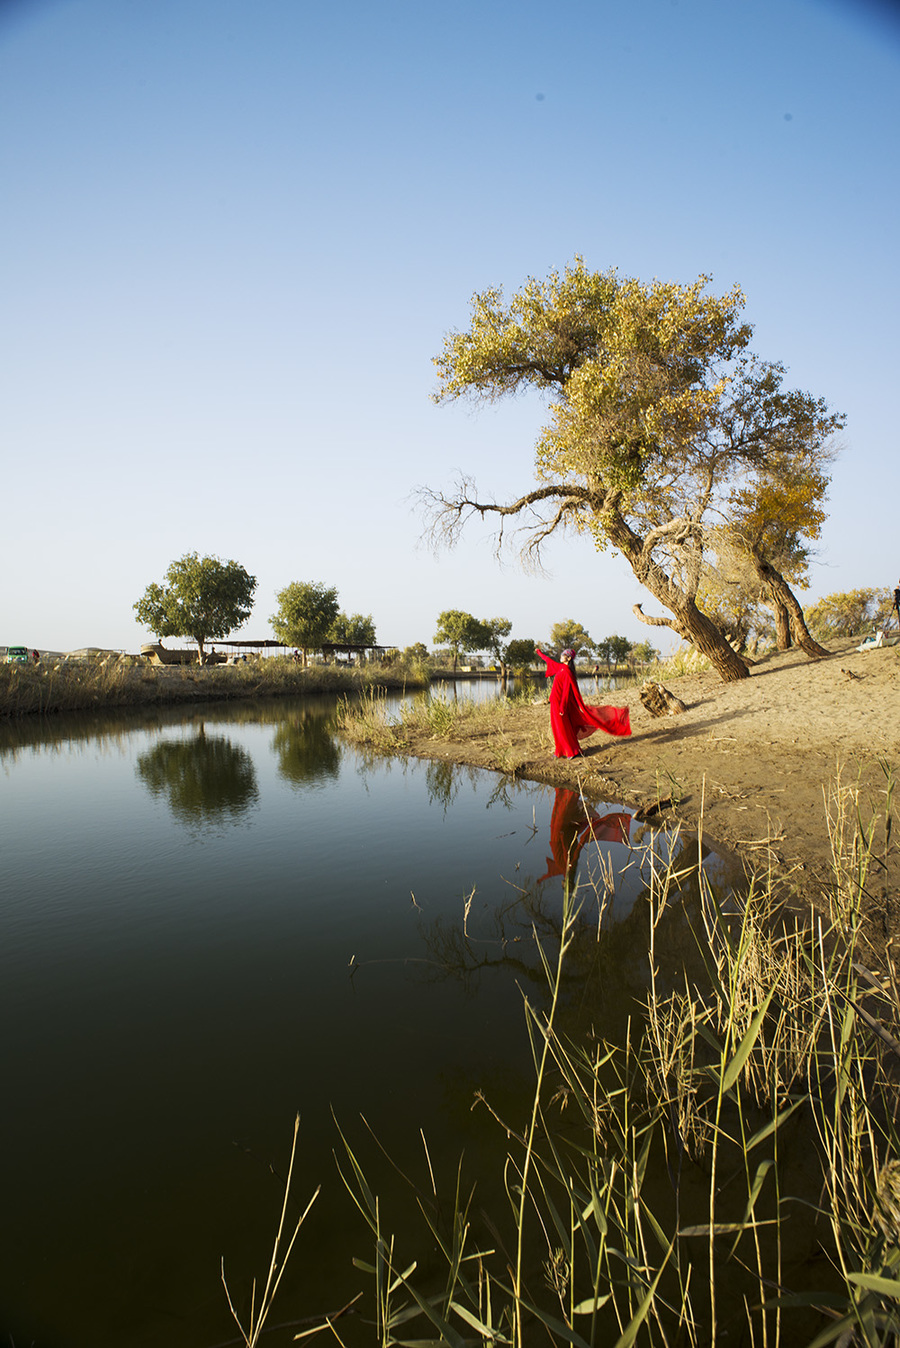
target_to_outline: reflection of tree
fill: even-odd
[[[21,748],[35,746],[56,752],[81,743],[91,743],[92,751],[99,745],[105,750],[122,749],[129,736],[137,732],[156,734],[171,729],[176,732],[198,724],[223,729],[237,725],[263,726],[280,724],[284,717],[309,706],[309,698],[278,697],[257,701],[231,701],[204,707],[202,712],[179,703],[106,709],[102,712],[70,712],[44,717],[18,717],[0,722],[0,758]],[[319,693],[316,697],[316,715],[323,719],[334,716],[337,697]]]
[[[449,806],[459,791],[459,775],[453,762],[438,760],[430,760],[426,766],[426,787],[430,803],[442,805],[445,811]]]
[[[483,786],[483,769],[442,760],[430,760],[426,766],[426,785],[430,802],[442,806],[445,811],[456,797],[463,781],[467,780],[475,792]],[[498,804],[510,810],[514,807],[511,779],[500,775],[489,796],[485,808],[490,809]]]
[[[258,797],[255,769],[249,754],[226,738],[218,735],[207,736],[201,724],[197,736],[189,740],[162,740],[137,759],[137,772],[153,796],[164,795],[175,817],[182,823],[199,824],[236,820],[254,804]]]
[[[461,922],[449,922],[440,917],[427,924],[423,932],[424,939],[434,961],[427,976],[432,979],[454,978],[462,983],[468,991],[475,991],[481,974],[490,970],[504,969],[516,975],[521,984],[537,990],[546,987],[546,977],[534,938],[541,942],[552,964],[561,934],[561,916],[557,899],[544,890],[543,882],[531,880],[517,890],[516,897],[493,911],[487,923],[472,921],[461,907]]]
[[[339,746],[332,733],[333,716],[330,712],[316,708],[303,707],[294,711],[277,725],[272,742],[273,748],[279,759],[278,774],[295,786],[302,786],[321,777],[336,777],[339,772],[341,755]]]

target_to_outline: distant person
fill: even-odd
[[[896,614],[898,623],[898,627],[900,627],[900,580],[893,592],[893,603],[891,611],[891,614]],[[890,615],[888,621],[890,623]]]
[[[536,649],[536,653],[547,665],[546,676],[553,679],[550,695],[551,725],[554,741],[556,757],[571,758],[582,756],[580,742],[600,729],[611,735],[631,736],[629,708],[609,706],[586,706],[579,691],[573,669],[574,651],[570,648],[562,651],[559,662]]]
[[[38,650],[34,649],[32,652],[32,660],[35,665],[40,662],[40,656]]]

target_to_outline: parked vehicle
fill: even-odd
[[[6,663],[28,663],[30,658],[28,647],[20,646],[10,646],[6,648]]]

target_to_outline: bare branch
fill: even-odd
[[[635,603],[632,608],[637,619],[646,625],[669,628],[686,641],[691,642],[692,638],[687,630],[674,618],[669,619],[651,616],[644,614],[641,603]]]
[[[603,495],[577,484],[565,483],[538,488],[507,504],[479,501],[474,481],[461,476],[454,495],[450,496],[426,487],[419,488],[415,494],[422,508],[427,523],[422,538],[435,552],[455,546],[467,522],[476,515],[483,519],[494,515],[498,520],[494,553],[499,557],[505,541],[505,523],[507,519],[530,513],[535,517],[533,522],[521,525],[520,531],[528,535],[521,551],[522,563],[531,568],[540,567],[541,548],[548,537],[559,528],[564,529],[573,515],[586,506],[597,512],[604,499]],[[553,503],[555,507],[549,517],[538,508],[545,503]]]
[[[642,549],[642,555],[649,559],[655,547],[663,543],[677,547],[683,547],[688,540],[697,547],[699,540],[699,530],[695,521],[687,517],[677,517],[648,531]]]

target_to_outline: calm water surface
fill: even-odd
[[[610,944],[591,940],[566,987],[567,1015],[614,1023],[644,986],[647,968],[645,923],[635,902],[647,881],[628,846],[641,832],[617,807],[597,804],[586,836],[584,806],[568,793],[441,764],[367,757],[339,742],[332,701],[317,700],[53,721],[0,728],[0,1008],[2,1012],[2,1233],[0,1237],[0,1340],[44,1348],[203,1347],[235,1338],[219,1276],[222,1256],[234,1295],[244,1297],[252,1276],[265,1277],[295,1113],[302,1119],[294,1188],[299,1202],[321,1185],[272,1322],[333,1311],[363,1284],[350,1259],[371,1257],[369,1240],[336,1171],[337,1122],[386,1191],[400,1187],[372,1135],[424,1183],[423,1130],[438,1174],[449,1182],[463,1150],[479,1173],[499,1173],[507,1139],[483,1108],[471,1110],[478,1089],[514,1124],[525,1109],[532,1077],[521,996],[544,997],[532,927],[552,946],[560,914],[565,850],[575,837],[578,874],[610,889],[603,867],[620,870],[609,898]],[[265,1340],[289,1344],[293,1330]],[[597,928],[597,901],[584,921]]]

